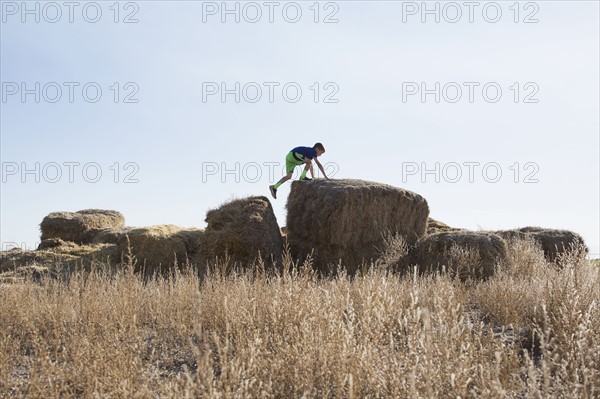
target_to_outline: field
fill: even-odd
[[[421,275],[409,270],[400,273],[380,264],[350,278],[341,271],[332,277],[321,278],[306,264],[300,265],[285,257],[283,270],[275,273],[260,263],[251,271],[235,271],[229,261],[220,262],[201,280],[190,268],[169,278],[146,279],[133,272],[132,261],[115,272],[104,264],[89,272],[76,272],[66,279],[31,277],[22,282],[0,284],[0,397],[110,397],[119,398],[172,397],[275,398],[300,397],[334,397],[591,398],[600,396],[600,280],[598,264],[575,256],[564,258],[562,268],[545,261],[541,252],[524,240],[511,248],[513,266],[500,269],[486,281],[462,280],[445,273]]]

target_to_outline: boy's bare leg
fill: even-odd
[[[274,188],[277,188],[282,184],[288,180],[291,179],[292,175],[292,172],[290,172],[287,174],[278,181],[275,185],[276,187]]]
[[[276,199],[277,190],[281,185],[292,177],[292,172],[289,172],[283,177],[274,185],[269,186],[270,191],[274,199],[275,198]]]

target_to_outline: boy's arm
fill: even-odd
[[[327,176],[323,167],[320,162],[319,162],[317,158],[314,158],[317,165],[320,170],[325,178],[328,180],[331,180]]]

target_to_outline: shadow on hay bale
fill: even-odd
[[[319,270],[325,273],[335,272],[335,266],[341,261],[351,275],[365,262],[369,262],[379,257],[386,244],[385,236],[401,235],[408,244],[413,244],[417,239],[425,234],[429,210],[426,200],[421,196],[410,191],[384,184],[359,180],[316,180],[312,181],[293,181],[287,204],[287,237],[293,257],[303,260],[312,253],[314,265]]]
[[[516,239],[531,239],[540,246],[544,253],[544,257],[551,262],[559,262],[561,256],[570,253],[576,253],[582,258],[586,256],[588,252],[587,248],[582,237],[576,233],[566,230],[551,229],[536,227],[524,227],[518,229],[497,231],[493,232],[508,241]]]
[[[147,227],[130,229],[126,234],[119,237],[117,243],[117,251],[126,263],[129,249],[136,260],[135,272],[143,271],[148,276],[155,274],[163,274],[171,272],[176,261],[179,268],[186,264],[188,259],[197,251],[199,242],[204,231],[197,229],[187,229],[172,225],[160,225]]]
[[[88,209],[75,212],[53,212],[46,216],[40,225],[41,231],[41,240],[51,239],[55,238],[80,244],[85,244],[92,243],[99,232],[108,229],[123,229],[125,220],[122,214],[116,211],[110,210]]]
[[[111,228],[99,230],[93,238],[92,240],[92,244],[106,243],[109,244],[116,244],[121,237],[129,233],[133,228],[129,227],[124,227],[122,228]]]
[[[103,243],[87,244],[78,244],[71,242],[58,239],[48,239],[41,242],[38,248],[37,252],[45,251],[54,253],[63,256],[65,255],[74,256],[84,264],[88,264],[93,261],[106,262],[114,264],[119,262],[117,248],[116,244]]]
[[[244,265],[251,264],[259,255],[266,260],[273,258],[276,262],[280,259],[283,249],[283,239],[270,201],[265,196],[255,196],[231,201],[207,213],[206,218],[207,226],[201,239],[197,256],[197,263],[203,266],[208,262],[214,262],[216,258],[223,258],[227,256],[231,261]]]
[[[507,243],[499,236],[491,233],[463,231],[452,231],[432,234],[419,239],[406,256],[400,259],[397,266],[398,270],[405,272],[411,271],[413,266],[417,265],[420,272],[425,273],[436,271],[440,271],[444,268],[462,278],[486,278],[493,275],[497,265],[507,264],[509,261]]]

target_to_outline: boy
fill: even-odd
[[[292,177],[292,174],[295,167],[300,165],[305,164],[304,170],[302,172],[299,180],[313,180],[305,176],[309,169],[314,180],[315,179],[312,163],[313,158],[325,178],[329,179],[317,157],[322,155],[325,151],[324,147],[321,143],[317,143],[312,147],[296,147],[289,152],[286,157],[286,175],[282,178],[274,185],[268,186],[273,197],[276,199],[277,190],[281,185]]]

